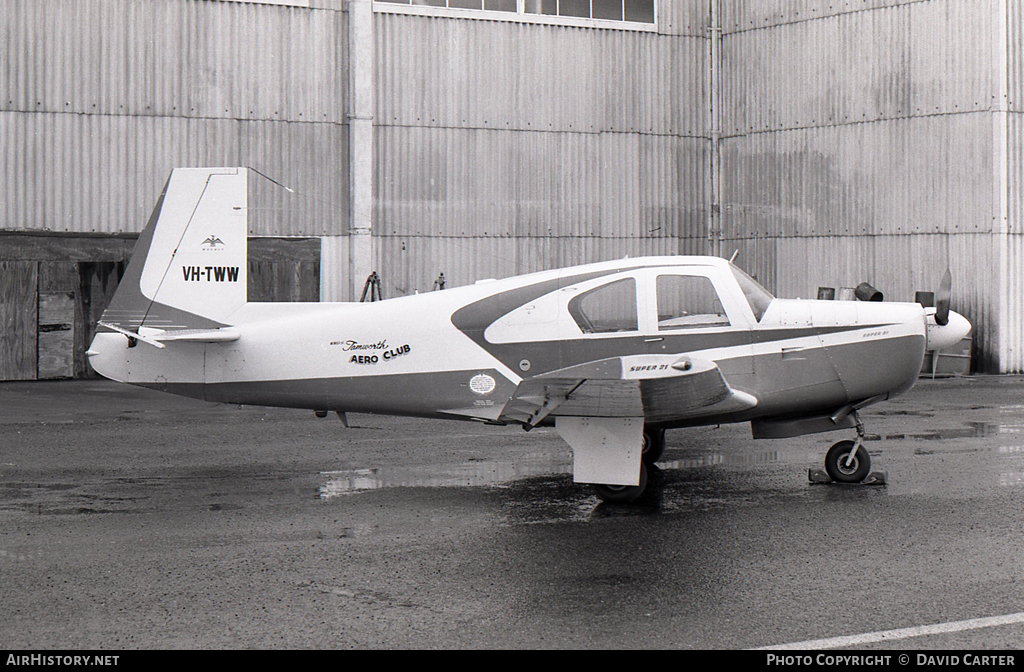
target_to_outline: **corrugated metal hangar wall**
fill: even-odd
[[[441,270],[452,284],[629,255],[699,253],[705,250],[708,213],[707,8],[700,2],[660,2],[657,31],[448,19],[377,11],[376,18],[375,227],[378,266],[394,291],[429,290]]]
[[[853,286],[865,280],[883,291],[887,300],[912,301],[916,290],[934,290],[947,266],[954,277],[953,306],[974,322],[975,367],[988,372],[1024,371],[1024,248],[1022,244],[1024,65],[1021,0],[765,0],[721,0],[722,61],[722,250],[740,248],[739,260],[781,296],[813,297],[818,286]]]
[[[249,297],[255,300],[318,300],[321,236],[345,236],[348,230],[348,136],[345,116],[348,104],[346,25],[339,0],[333,10],[203,0],[0,0],[0,274],[0,380],[88,375],[85,348],[171,169],[177,166],[248,165],[296,191],[294,195],[267,179],[251,179]]]
[[[356,298],[369,269],[382,275],[386,296],[431,290],[442,271],[449,286],[539,269],[631,255],[691,253],[730,254],[780,296],[813,296],[818,286],[852,286],[867,279],[893,300],[912,300],[914,291],[934,289],[947,265],[954,273],[954,306],[975,322],[976,367],[989,372],[1024,371],[1021,103],[1024,20],[1020,0],[655,0],[653,17],[635,23],[548,15],[562,6],[536,0],[486,0],[488,11],[361,0],[106,0],[0,0],[0,92],[0,200],[0,322],[0,380],[86,374],[83,347],[171,167],[194,165],[245,165],[268,177],[250,180],[250,300],[345,300]]]

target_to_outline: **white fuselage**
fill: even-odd
[[[92,367],[113,379],[214,401],[344,411],[495,420],[523,378],[610,356],[687,355],[716,362],[730,386],[757,397],[757,406],[724,421],[823,411],[879,395],[892,396],[910,388],[917,376],[928,340],[963,329],[959,315],[953,328],[936,327],[918,304],[787,300],[773,299],[758,319],[725,261],[673,256],[608,262],[370,303],[246,303],[227,319],[239,337],[229,342],[170,342],[161,350],[141,343],[129,348],[129,338],[119,333],[99,333],[90,350]],[[685,325],[668,329],[659,324],[657,278],[669,275],[697,276],[711,280],[724,313],[720,323]],[[636,284],[636,328],[588,334],[571,314],[572,298],[624,278]]]

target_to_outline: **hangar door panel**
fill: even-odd
[[[36,261],[0,261],[0,326],[3,330],[0,334],[0,380],[30,380],[37,378],[37,342],[38,266]]]

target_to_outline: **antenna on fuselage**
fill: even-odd
[[[739,250],[737,248],[732,255],[729,260],[730,264],[734,262],[738,255]]]

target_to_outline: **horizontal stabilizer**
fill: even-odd
[[[144,335],[123,328],[119,326],[102,321],[98,321],[97,326],[103,327],[124,335],[131,339],[135,339],[160,349],[167,347],[160,343],[148,335]]]
[[[178,341],[212,343],[236,341],[240,336],[240,332],[232,327],[227,327],[215,329],[189,329],[166,331],[143,328],[136,332],[100,320],[97,325],[111,330],[161,349],[166,347],[162,342],[167,341]]]
[[[237,341],[241,333],[234,327],[224,327],[215,329],[189,329],[159,332],[149,336],[155,340],[160,341],[179,341],[213,343]]]

